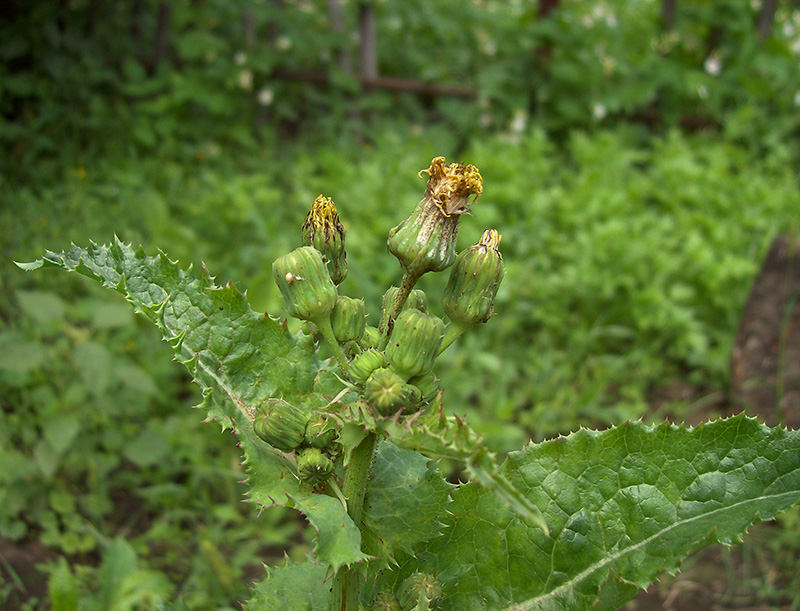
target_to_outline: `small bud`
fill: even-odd
[[[440,390],[439,382],[434,373],[430,371],[424,374],[410,378],[408,383],[420,390],[423,403],[428,403],[436,397]]]
[[[314,321],[316,319],[329,316],[336,302],[337,292],[319,252],[312,247],[301,247],[277,259],[273,264],[273,275],[285,301],[290,314],[298,319]]]
[[[357,384],[363,385],[375,370],[385,367],[386,361],[384,353],[372,348],[364,351],[352,360],[348,369],[348,374],[351,380]]]
[[[420,312],[419,310],[411,309],[402,312],[395,321],[386,350],[387,360],[398,373],[407,379],[416,376],[426,373],[432,369],[435,360],[442,341],[444,330],[444,323],[438,317]]]
[[[330,447],[336,438],[337,432],[331,420],[318,415],[312,418],[306,426],[304,437],[304,442],[309,446],[324,449]]]
[[[429,271],[440,271],[452,265],[456,256],[455,247],[460,216],[469,212],[470,196],[479,196],[482,191],[482,177],[475,166],[456,163],[446,164],[444,157],[433,158],[429,168],[420,172],[429,174],[425,195],[409,217],[390,231],[387,242],[388,250],[398,258],[405,272],[413,276],[418,276]]]
[[[377,348],[380,342],[381,334],[379,330],[375,327],[367,325],[361,340],[361,346],[366,349],[371,348]]]
[[[344,296],[339,296],[331,314],[331,324],[334,335],[339,342],[358,341],[363,334],[366,324],[364,301]]]
[[[396,412],[406,404],[409,389],[402,378],[389,368],[382,368],[374,371],[367,381],[364,388],[364,397],[371,404],[376,407],[381,415],[388,416]]]
[[[493,315],[493,303],[504,274],[503,259],[498,249],[501,235],[495,230],[491,229],[485,231],[478,243],[464,250],[459,254],[453,267],[442,299],[443,308],[448,317],[457,324],[466,327],[485,322]]]
[[[253,424],[256,435],[272,446],[284,452],[290,452],[296,449],[303,442],[306,425],[308,419],[302,411],[281,399],[273,398],[267,400],[258,407]]]
[[[400,606],[403,611],[411,611],[419,608],[428,609],[432,608],[442,596],[442,590],[441,586],[436,578],[429,574],[423,573],[414,573],[400,584],[397,591],[397,596]]]
[[[382,307],[382,316],[379,331],[382,335],[385,331],[385,327],[390,313],[393,312],[395,298],[400,289],[398,287],[392,286],[384,293]],[[416,309],[427,314],[427,295],[420,289],[413,289],[408,296],[400,311],[408,309]]]
[[[302,229],[303,246],[312,246],[321,253],[326,264],[331,277],[335,285],[340,284],[347,275],[347,268],[345,246],[345,233],[335,205],[331,199],[320,195],[316,199],[304,222]]]
[[[392,592],[386,591],[378,594],[369,608],[369,611],[402,611],[396,596]]]
[[[312,447],[304,449],[298,453],[297,462],[298,475],[303,482],[315,485],[326,481],[334,471],[334,464],[332,460],[323,454],[319,448]]]

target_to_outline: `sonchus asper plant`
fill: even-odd
[[[234,285],[217,286],[206,271],[183,270],[161,252],[153,257],[120,242],[49,253],[22,269],[57,266],[89,276],[124,294],[136,310],[151,319],[202,389],[202,407],[224,428],[235,428],[245,457],[251,500],[264,506],[285,505],[301,511],[315,531],[315,547],[307,561],[269,568],[245,607],[249,611],[396,609],[407,610],[572,610],[617,608],[664,572],[677,572],[682,558],[704,544],[737,542],[751,524],[772,517],[800,500],[800,434],[739,416],[694,427],[630,423],[602,432],[586,430],[524,448],[498,461],[467,424],[444,409],[446,395],[435,376],[437,356],[462,334],[490,320],[503,271],[499,231],[488,228],[476,244],[455,255],[459,220],[484,189],[478,169],[437,158],[431,162],[424,196],[412,214],[389,232],[388,249],[401,263],[400,285],[386,290],[379,327],[365,326],[364,303],[338,293],[346,268],[345,234],[332,199],[319,196],[298,235],[299,247],[271,264],[289,315],[305,322],[298,333],[291,333],[282,320],[254,311]],[[451,269],[441,299],[445,321],[427,311],[428,298],[415,286],[421,275]],[[437,472],[437,458],[461,461],[471,480],[455,487]]]

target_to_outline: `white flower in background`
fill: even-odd
[[[287,36],[283,35],[276,38],[275,45],[278,50],[285,51],[289,49],[292,45],[292,40]]]
[[[250,70],[244,70],[239,73],[238,80],[238,84],[240,88],[244,90],[248,90],[252,89],[253,79],[253,72]]]
[[[796,55],[800,55],[800,37],[798,37],[791,42],[790,47],[792,53]]]
[[[798,90],[795,94],[794,99],[794,105],[800,107],[800,90]]]
[[[704,68],[710,75],[714,76],[718,76],[722,69],[722,62],[721,58],[718,53],[715,51],[713,51],[704,62]]]
[[[237,66],[241,66],[245,64],[247,60],[247,56],[245,52],[243,51],[238,51],[234,56],[234,62]]]
[[[274,93],[272,89],[266,87],[261,89],[258,93],[257,98],[258,103],[263,106],[269,106],[273,102],[274,98]]]
[[[761,8],[761,0],[751,0],[750,3],[751,9],[754,11],[759,11]]]
[[[527,115],[525,111],[521,109],[517,109],[514,114],[509,127],[511,132],[516,134],[522,133],[526,129],[527,123]]]
[[[707,99],[709,95],[709,91],[705,85],[702,84],[697,87],[697,93],[700,99]]]
[[[594,118],[598,121],[604,119],[607,115],[607,109],[605,105],[601,103],[595,103],[593,107],[592,113]]]
[[[479,125],[483,128],[487,128],[491,125],[492,121],[492,116],[488,113],[482,113],[479,117]]]

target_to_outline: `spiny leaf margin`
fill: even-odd
[[[268,398],[277,396],[299,402],[311,392],[320,366],[308,337],[291,335],[281,320],[253,311],[244,295],[231,283],[218,287],[205,268],[197,275],[191,266],[184,270],[160,250],[156,256],[148,256],[141,246],[136,250],[116,237],[111,245],[98,245],[92,241],[87,249],[72,245],[69,250],[59,253],[47,251],[43,259],[17,265],[26,272],[50,265],[79,273],[123,294],[137,313],[142,313],[154,322],[175,353],[175,358],[187,367],[203,393],[202,408],[224,428],[234,428],[244,453],[251,499],[262,505],[286,505],[300,508],[317,530],[316,556],[335,570],[368,557],[360,551],[361,535],[341,503],[329,503],[328,496],[316,494],[296,478],[291,460],[256,437],[251,426],[256,406]],[[343,531],[354,536],[342,537]]]
[[[390,589],[415,570],[432,573],[441,580],[445,592],[440,611],[536,611],[615,609],[658,578],[662,572],[676,573],[683,558],[706,544],[739,542],[750,525],[770,518],[800,501],[800,432],[768,427],[741,415],[693,427],[633,422],[601,432],[583,430],[561,438],[527,446],[523,451],[510,454],[501,471],[541,510],[550,527],[550,535],[526,526],[487,490],[470,483],[456,491],[444,535],[433,541],[427,551],[405,561],[397,572],[385,575],[377,587]]]

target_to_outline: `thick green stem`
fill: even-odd
[[[348,513],[355,524],[360,529],[364,500],[378,438],[377,434],[369,433],[352,453],[346,472],[343,487],[343,494],[347,501],[347,507]],[[341,569],[335,576],[333,586],[333,596],[331,611],[357,611],[359,606],[359,599],[361,584],[361,576],[360,567],[354,565]]]
[[[330,317],[329,315],[312,321],[320,332],[323,338],[333,352],[335,357],[341,366],[344,372],[347,373],[348,367],[349,364],[336,339],[333,332],[330,321]]]

